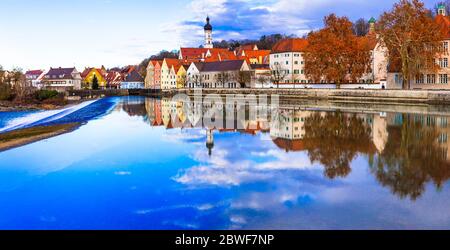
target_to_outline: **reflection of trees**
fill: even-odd
[[[438,138],[439,134],[436,127],[425,127],[418,123],[412,121],[409,116],[403,114],[403,124],[399,126],[392,126],[388,128],[389,136],[385,149],[371,167],[371,171],[375,174],[379,182],[384,186],[390,187],[392,192],[403,198],[409,197],[414,200],[420,197],[425,190],[425,186],[427,182],[432,181],[438,189],[450,178],[450,164],[446,159],[447,152],[442,150],[438,143]]]
[[[329,178],[333,179],[337,177],[346,177],[351,171],[350,164],[359,151],[361,153],[373,154],[376,150],[371,139],[371,128],[364,123],[363,119],[359,118],[355,115],[345,115],[339,112],[334,113],[326,113],[324,116],[319,113],[315,113],[308,118],[305,122],[305,135],[304,140],[305,148],[308,152],[311,162],[320,162],[325,168],[325,175]]]

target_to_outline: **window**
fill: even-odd
[[[442,84],[447,84],[448,82],[448,75],[446,74],[440,74],[439,76],[439,80],[441,81],[438,81]]]
[[[286,61],[286,65],[289,65],[289,61]]]
[[[438,142],[442,144],[443,143],[447,143],[448,139],[448,134],[446,133],[442,133],[439,135]]]
[[[449,47],[449,46],[448,42],[444,42],[443,45],[444,52],[447,52]]]
[[[294,61],[294,64],[297,65],[298,65],[298,61]]]
[[[448,68],[448,58],[439,58],[438,61],[438,65],[442,68]]]
[[[447,128],[448,124],[448,119],[446,118],[441,118],[440,123],[441,128]]]
[[[299,74],[299,70],[294,70],[294,74]]]
[[[304,74],[304,70],[301,70],[301,74]]]
[[[436,76],[433,74],[428,74],[426,78],[427,78],[426,83],[429,84],[435,84],[436,82]]]
[[[294,54],[294,57],[299,57],[301,55],[297,54]]]
[[[402,84],[403,80],[400,74],[395,74],[394,80],[396,84]]]
[[[416,84],[423,84],[424,82],[424,76],[425,75],[421,74],[417,76],[416,79]]]

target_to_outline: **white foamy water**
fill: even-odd
[[[27,126],[44,120],[47,122],[56,121],[54,120],[60,119],[77,111],[97,101],[96,99],[92,101],[88,101],[72,106],[63,109],[55,110],[45,111],[34,113],[18,118],[13,119],[5,124],[7,125],[0,129],[0,133],[14,130],[26,127]]]

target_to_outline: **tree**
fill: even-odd
[[[331,179],[347,176],[351,171],[351,163],[358,153],[362,153],[372,155],[377,151],[371,139],[371,128],[360,118],[355,115],[348,114],[344,114],[340,112],[333,112],[324,114],[318,113],[314,113],[305,120],[305,135],[303,139],[305,149],[307,150],[311,162],[319,162],[325,167],[325,176]]]
[[[398,64],[403,78],[403,89],[409,89],[411,80],[423,71],[434,72],[438,70],[438,66],[434,61],[439,52],[444,35],[439,25],[429,16],[429,12],[419,0],[400,0],[400,2],[396,3],[391,11],[383,13],[377,25],[377,32],[379,36],[381,44],[386,47],[388,52],[387,58],[391,64]]]
[[[180,86],[182,86],[182,88],[186,88],[187,81],[187,77],[186,74],[183,74],[178,77],[177,78],[177,87]]]
[[[359,18],[353,25],[353,31],[355,35],[361,37],[367,35],[369,31],[370,26],[368,22],[368,21],[363,18]]]
[[[437,127],[430,122],[430,126],[426,126],[422,124],[416,115],[401,114],[401,124],[390,125],[387,129],[389,136],[384,150],[370,166],[371,171],[382,185],[390,188],[392,192],[402,198],[409,198],[414,201],[423,194],[428,183],[432,183],[437,189],[441,189],[450,178],[450,163],[446,158],[447,150],[442,150],[446,147],[438,143],[439,133]],[[432,120],[432,117],[427,118]]]
[[[197,74],[195,74],[190,77],[190,82],[194,85],[193,88],[200,87],[204,88],[203,83],[203,78],[201,74],[199,73]]]
[[[99,85],[97,76],[95,74],[92,81],[92,88],[93,90],[97,90],[99,89]]]
[[[251,78],[251,72],[249,71],[240,71],[236,73],[235,78],[236,82],[237,82],[240,84],[241,88],[250,88]]]
[[[231,78],[229,73],[224,71],[223,71],[221,72],[220,73],[216,75],[216,79],[215,79],[217,83],[219,83],[222,87],[223,89],[227,83],[231,81],[230,80]]]
[[[325,27],[318,31],[310,33],[307,39],[308,45],[304,53],[305,65],[305,70],[307,77],[317,82],[324,80],[327,82],[335,83],[337,88],[340,88],[340,84],[350,81],[355,81],[366,73],[370,67],[370,59],[371,55],[369,45],[366,40],[360,39],[353,34],[353,24],[345,17],[337,17],[334,13],[324,18]]]
[[[258,75],[255,80],[260,84],[263,89],[264,87],[264,86],[269,80],[270,82],[270,75]]]
[[[20,102],[26,101],[24,100],[31,95],[34,89],[29,82],[26,81],[25,76],[20,68],[15,68],[11,73],[9,76],[9,81],[12,85],[15,96],[15,99]]]
[[[277,86],[277,88],[279,88],[279,84],[286,78],[287,74],[285,70],[283,70],[280,64],[276,64],[273,66],[271,66],[271,79],[272,83],[276,84]]]

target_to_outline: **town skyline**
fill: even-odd
[[[162,3],[148,3],[138,0],[134,0],[125,5],[115,0],[103,0],[56,3],[52,1],[5,1],[5,13],[22,13],[18,15],[7,14],[0,17],[0,23],[10,23],[4,32],[6,39],[0,40],[1,65],[8,70],[17,67],[24,69],[43,69],[58,65],[69,67],[75,66],[81,69],[88,66],[100,66],[111,67],[137,64],[143,59],[162,50],[177,50],[183,46],[198,46],[202,44],[203,32],[198,28],[203,26],[205,16],[209,15],[214,26],[214,41],[237,39],[254,39],[260,36],[276,33],[300,36],[310,31],[321,27],[323,16],[329,13],[348,16],[353,21],[362,18],[378,17],[384,10],[389,10],[395,1],[385,0],[375,3],[353,0],[328,1],[324,0],[306,4],[303,0],[295,1],[284,0],[270,1],[212,0],[202,1],[198,0],[166,1]],[[427,8],[432,8],[437,1],[425,0]],[[57,39],[53,37],[55,30],[59,30],[58,34],[69,39]],[[94,9],[101,9],[98,13],[94,11],[83,11],[88,4]],[[171,4],[177,3],[182,8],[170,8]],[[344,7],[352,4],[351,12]],[[32,43],[26,37],[34,37]],[[38,28],[30,28],[30,24]],[[90,30],[85,27],[95,27]]]

